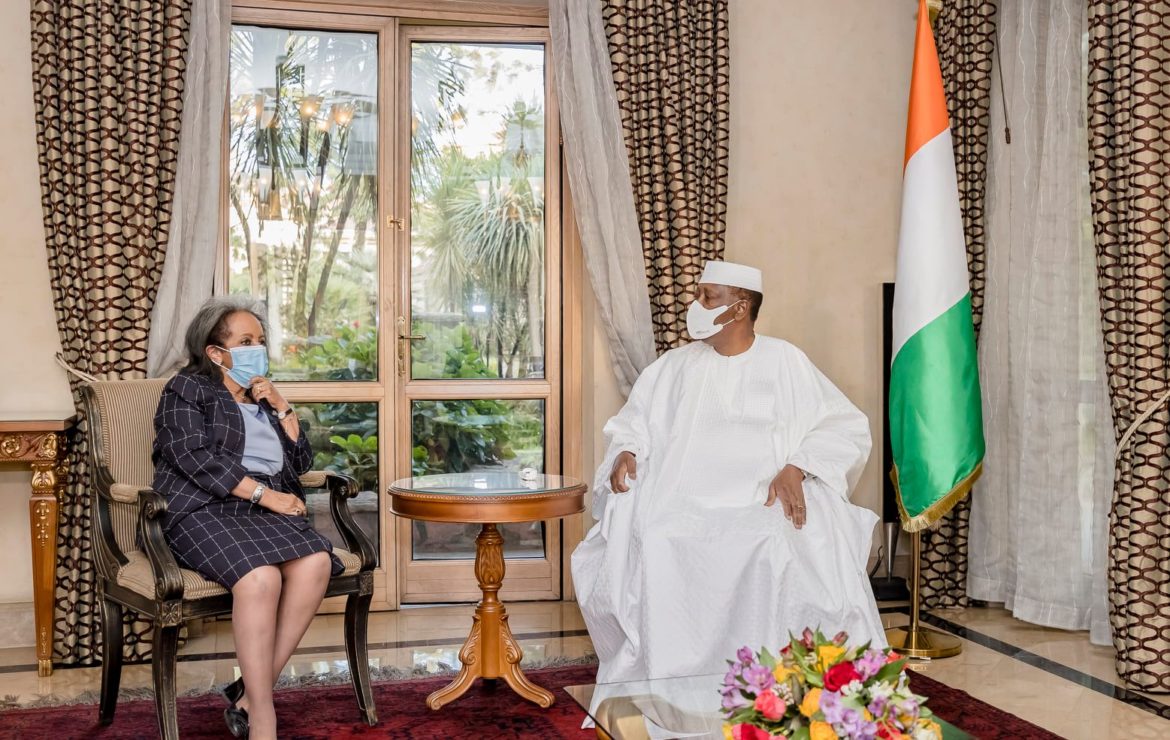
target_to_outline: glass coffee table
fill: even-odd
[[[471,472],[414,477],[393,482],[388,491],[391,512],[401,517],[427,521],[481,524],[481,531],[477,538],[474,570],[482,595],[475,612],[470,634],[460,653],[461,669],[451,684],[431,694],[427,699],[428,707],[436,710],[461,696],[477,678],[491,680],[502,678],[517,694],[546,708],[554,703],[553,693],[530,682],[519,667],[523,652],[509,629],[506,609],[497,596],[505,576],[504,542],[497,525],[503,523],[538,521],[568,516],[583,511],[586,485],[571,478],[551,475],[522,475],[510,472]]]
[[[664,740],[668,738],[685,738],[697,740],[724,740],[719,689],[723,681],[723,674],[707,675],[606,684],[590,684],[569,686],[564,689],[596,724],[597,736],[603,740]],[[971,736],[939,719],[944,740],[971,740]]]

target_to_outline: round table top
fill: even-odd
[[[441,522],[496,523],[534,521],[568,516],[584,511],[585,484],[569,477],[537,474],[526,479],[517,472],[503,471],[481,471],[412,477],[395,481],[389,488],[390,508],[396,514],[407,518]]]

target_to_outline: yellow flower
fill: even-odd
[[[819,709],[819,705],[822,692],[821,688],[814,688],[806,694],[801,703],[800,708],[801,715],[811,718]]]
[[[723,736],[724,740],[734,740],[734,734],[733,736],[732,726],[729,724],[725,724],[722,726]]]
[[[847,651],[844,647],[833,645],[822,645],[817,648],[818,661],[817,666],[818,671],[824,672],[843,655]]]
[[[809,730],[810,732],[810,740],[837,740],[838,736],[836,732],[829,723],[820,721],[815,721],[810,724]]]
[[[782,664],[778,664],[773,671],[774,678],[779,683],[786,681],[790,676],[796,672],[795,669],[786,667]]]
[[[873,721],[874,718],[872,714],[868,709],[864,709],[864,717],[866,721]]]
[[[934,737],[941,740],[942,734],[941,726],[937,723],[933,721],[928,720],[923,723],[926,730],[933,734]]]

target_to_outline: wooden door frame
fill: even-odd
[[[411,109],[410,60],[412,42],[492,43],[511,42],[539,44],[545,47],[545,225],[547,249],[545,255],[545,367],[542,379],[512,380],[411,380],[399,375],[396,392],[399,441],[411,439],[410,402],[417,400],[468,399],[478,398],[543,400],[545,417],[545,469],[553,474],[562,471],[563,432],[563,333],[562,284],[566,277],[563,270],[562,204],[558,110],[551,77],[551,40],[545,28],[402,25],[399,30],[399,97],[397,110],[400,116]],[[401,519],[397,524],[398,546],[397,559],[400,603],[443,601],[474,601],[481,595],[468,561],[414,561],[412,557],[412,522]],[[510,559],[502,596],[510,600],[561,599],[565,561],[560,520],[545,521],[545,559]],[[400,316],[410,322],[410,249],[406,243],[396,252],[398,285],[396,323]],[[404,221],[402,234],[410,236],[410,172],[405,167],[396,174],[396,210]],[[399,126],[397,146],[399,161],[409,161],[411,146],[409,131]],[[398,466],[405,471],[410,464],[410,445],[401,445]],[[410,350],[407,346],[405,365],[411,367]]]
[[[232,24],[263,26],[309,31],[327,31],[377,34],[378,40],[378,107],[379,151],[377,168],[378,200],[375,240],[378,252],[378,303],[375,314],[380,328],[392,307],[392,299],[384,288],[394,263],[388,256],[394,248],[395,233],[382,228],[390,199],[389,178],[395,167],[395,150],[383,142],[393,141],[395,120],[390,105],[394,100],[394,81],[398,22],[395,18],[364,15],[326,14],[295,10],[252,8],[234,5]],[[395,407],[386,390],[394,380],[387,364],[393,360],[383,330],[379,328],[378,375],[374,381],[303,381],[277,383],[281,393],[292,403],[360,402],[377,404],[379,444],[379,551],[381,563],[374,573],[374,594],[372,604],[374,610],[396,609],[399,602],[395,569],[386,567],[388,555],[394,554],[393,526],[387,526],[384,488],[394,479],[393,456],[382,453],[383,442],[392,440]],[[221,185],[221,232],[226,236],[229,222],[228,142],[225,137]],[[225,237],[219,247],[221,251],[217,266],[216,293],[228,293],[227,274],[230,254],[228,241]],[[322,606],[321,613],[344,612],[344,599],[329,599]],[[225,108],[225,132],[230,123],[230,87],[228,104]]]
[[[380,133],[378,222],[375,230],[379,257],[379,370],[377,382],[352,383],[314,382],[280,383],[280,390],[292,402],[376,402],[379,410],[379,474],[380,552],[383,564],[375,574],[374,610],[397,609],[401,604],[398,580],[397,525],[386,504],[383,490],[398,476],[399,462],[392,449],[400,420],[396,418],[398,402],[394,321],[399,295],[385,286],[393,286],[399,275],[394,257],[404,251],[398,232],[383,228],[403,191],[392,186],[398,153],[397,110],[401,74],[399,40],[402,25],[433,23],[458,23],[484,37],[494,23],[506,26],[495,31],[512,39],[517,31],[546,29],[548,24],[547,4],[531,2],[484,2],[480,0],[233,0],[232,23],[312,30],[327,30],[377,33],[379,37],[379,125]],[[582,457],[583,329],[583,298],[587,285],[567,180],[560,166],[560,146],[555,164],[559,182],[560,202],[550,202],[546,180],[546,228],[552,228],[555,208],[560,235],[560,251],[560,274],[546,276],[546,306],[550,306],[553,287],[561,291],[559,416],[552,418],[546,405],[546,438],[558,431],[558,460],[546,448],[546,459],[558,463],[565,474],[582,479],[588,478]],[[229,244],[226,238],[230,221],[228,138],[224,137],[222,164],[219,257],[216,268],[216,293],[226,293]],[[583,537],[583,514],[559,522],[561,599],[574,598],[569,555]],[[546,85],[548,108],[556,109],[555,87]],[[340,604],[325,603],[321,612],[341,612]],[[546,149],[554,131],[560,144],[559,127],[546,131]],[[228,131],[230,108],[225,105],[224,130]],[[547,75],[552,74],[550,53],[546,58]],[[551,45],[546,33],[543,41],[548,49]],[[546,364],[546,381],[551,374]]]

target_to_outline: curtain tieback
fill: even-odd
[[[1140,426],[1148,420],[1152,414],[1162,406],[1170,397],[1170,390],[1167,390],[1138,417],[1127,429],[1121,438],[1116,449],[1114,463],[1118,460],[1126,447],[1130,439]]]
[[[72,375],[86,382],[98,382],[98,378],[74,367],[68,364],[64,358],[63,353],[59,352],[55,355],[56,363]]]

